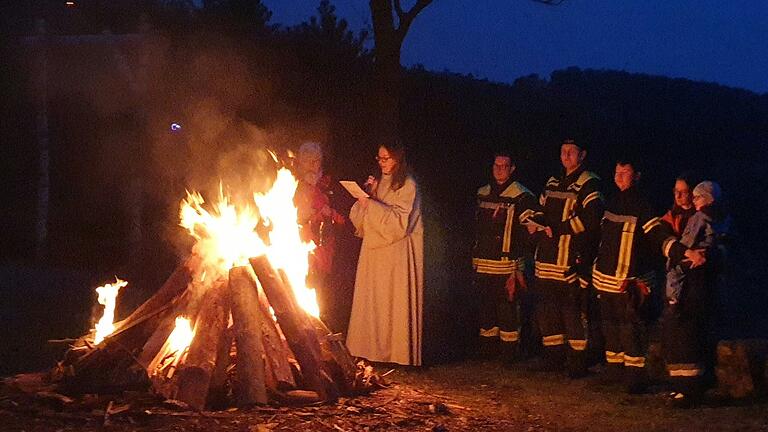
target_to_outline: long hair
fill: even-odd
[[[410,171],[406,158],[405,148],[399,139],[393,139],[380,144],[379,148],[384,148],[395,161],[396,164],[392,174],[392,180],[390,188],[393,192],[403,187],[403,186]],[[381,180],[381,173],[380,173],[377,180]]]

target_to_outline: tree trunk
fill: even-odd
[[[397,31],[395,25],[391,0],[370,0],[375,43],[374,50],[374,102],[372,120],[374,140],[384,140],[397,135],[399,124],[399,104],[401,89],[402,73],[400,61],[402,40]]]

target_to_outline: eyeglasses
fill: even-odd
[[[390,157],[380,157],[378,156],[374,159],[378,162],[383,162],[385,163],[394,158]]]

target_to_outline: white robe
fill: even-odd
[[[372,361],[389,362],[407,365],[421,365],[423,317],[423,230],[418,189],[414,179],[408,176],[403,186],[395,191],[390,190],[391,176],[384,174],[373,197],[364,208],[357,203],[351,208],[350,218],[356,230],[356,235],[363,238],[357,270],[352,310],[347,339],[347,346],[352,354]]]

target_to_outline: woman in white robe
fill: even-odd
[[[414,180],[408,173],[403,148],[397,144],[390,146],[384,145],[379,148],[377,160],[381,169],[381,179],[370,179],[371,198],[360,198],[351,209],[350,218],[355,228],[356,235],[363,238],[357,270],[352,310],[346,344],[353,355],[377,362],[388,362],[406,365],[421,365],[423,310],[423,234],[418,187]]]

